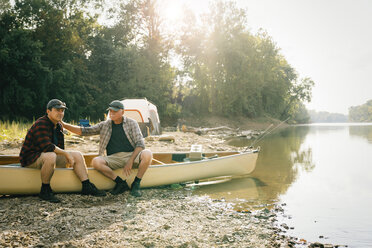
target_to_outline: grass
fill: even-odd
[[[11,121],[13,122],[7,121],[0,121],[0,142],[19,142],[23,141],[29,128],[31,127],[32,123],[26,123]]]
[[[32,125],[35,121],[31,122],[1,121],[0,119],[0,142],[11,143],[22,143],[25,137],[28,130]],[[73,121],[69,124],[77,125],[79,124]],[[94,125],[94,122],[89,124]]]

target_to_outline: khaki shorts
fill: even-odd
[[[105,160],[109,168],[113,169],[113,170],[121,168],[123,168],[132,155],[133,152],[117,152],[119,153],[115,153],[108,156],[99,156],[104,160]],[[142,151],[137,155],[137,156],[134,161],[132,169],[133,168],[138,168],[140,162],[140,158]]]
[[[46,153],[41,153],[41,154],[37,160],[33,163],[25,167],[30,168],[32,168],[41,169],[43,164],[44,164],[44,160],[45,156]],[[57,155],[56,160],[56,167],[58,167],[62,168],[66,167],[67,161],[65,156],[63,155]]]

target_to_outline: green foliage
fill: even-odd
[[[193,79],[188,82],[191,89],[189,95],[185,96],[182,104],[184,111],[202,114],[208,114],[228,116],[238,116],[257,117],[267,114],[274,117],[284,119],[288,117],[293,117],[301,110],[299,102],[311,100],[311,89],[314,83],[307,77],[299,83],[295,71],[279,53],[279,49],[266,32],[261,31],[256,35],[251,34],[246,28],[247,24],[244,10],[238,9],[233,2],[218,2],[211,6],[211,10],[205,17],[200,25],[195,21],[189,26],[185,25],[181,39],[181,43],[178,49],[182,55],[184,70],[181,75]]]
[[[252,117],[267,116],[283,119],[290,117],[296,122],[304,122],[309,118],[302,102],[310,100],[313,81],[307,78],[300,80],[295,70],[289,65],[272,39],[266,32],[262,31],[254,35],[248,29],[245,10],[237,8],[235,2],[216,2],[212,4],[209,12],[199,16],[189,13],[179,33],[166,34],[163,21],[158,12],[158,2],[154,0],[130,0],[120,3],[120,7],[114,10],[117,18],[112,26],[100,26],[97,22],[98,15],[91,15],[92,6],[101,9],[103,0],[16,0],[11,7],[8,1],[2,2],[0,16],[0,87],[1,119],[11,119],[40,117],[45,111],[45,106],[49,99],[58,98],[66,102],[68,107],[65,117],[67,121],[89,118],[94,121],[102,118],[108,103],[115,99],[146,97],[157,106],[161,120],[170,124],[185,115],[211,115]],[[170,64],[171,54],[179,56],[183,66],[176,68]]]
[[[66,102],[75,112],[66,112],[66,118],[78,118],[82,115],[88,116],[94,112],[94,105],[85,106],[88,102],[95,104],[94,100],[95,87],[91,87],[86,66],[86,55],[89,51],[89,38],[94,34],[95,20],[82,12],[80,4],[86,1],[48,1],[27,0],[23,1],[15,1],[14,7],[8,12],[3,14],[1,18],[1,30],[3,38],[1,44],[1,72],[5,79],[1,85],[1,100],[6,107],[1,109],[3,118],[14,118],[18,116],[23,116],[27,118],[37,117],[43,114],[48,100],[54,98],[59,98]]]
[[[365,103],[365,104],[358,106],[354,106],[349,108],[349,120],[353,122],[372,122],[372,100],[370,100]]]
[[[119,13],[119,19],[116,25],[110,28],[106,27],[102,28],[97,36],[92,39],[92,52],[89,63],[89,70],[91,71],[95,85],[101,90],[99,100],[103,104],[98,108],[103,110],[112,99],[135,98],[141,98],[145,97],[157,105],[161,119],[174,116],[174,111],[168,112],[167,109],[172,97],[172,91],[175,75],[174,70],[167,61],[168,51],[164,46],[163,38],[159,30],[159,18],[153,8],[155,7],[152,1],[130,1],[126,4],[122,4]]]
[[[43,65],[41,60],[42,52],[42,43],[34,40],[32,36],[32,31],[17,28],[16,17],[11,13],[6,13],[2,15],[0,22],[0,73],[1,77],[0,86],[0,99],[1,103],[0,114],[4,119],[10,118],[11,119],[21,116],[28,118],[32,118],[34,114],[42,114],[42,111],[40,111],[47,100],[47,94],[46,89],[50,84],[51,74],[49,69]]]
[[[0,14],[4,13],[6,11],[11,8],[10,1],[8,0],[0,0]]]
[[[296,106],[295,111],[292,115],[292,117],[289,121],[289,123],[294,123],[301,124],[308,123],[310,119],[310,115],[309,115],[308,111],[305,106],[302,102],[299,102],[297,108]]]

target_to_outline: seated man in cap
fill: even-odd
[[[60,202],[60,200],[54,195],[50,186],[50,182],[56,166],[64,168],[68,162],[72,166],[75,173],[82,183],[82,194],[86,195],[101,196],[106,195],[105,191],[99,190],[89,180],[85,161],[81,153],[77,151],[64,151],[64,141],[63,128],[61,122],[64,116],[64,112],[67,108],[64,102],[57,99],[51,99],[47,105],[46,115],[38,119],[31,127],[28,131],[20,152],[20,162],[23,167],[32,168],[36,168],[41,170],[41,177],[42,185],[39,197],[44,200],[55,203]]]
[[[129,176],[131,172],[132,168],[138,168],[138,172],[131,186],[131,195],[136,196],[141,196],[140,187],[140,183],[143,176],[152,161],[152,155],[151,151],[145,148],[144,140],[138,124],[135,120],[128,118],[124,116],[124,106],[120,101],[116,100],[110,103],[108,108],[110,119],[101,122],[91,127],[81,127],[68,124],[63,122],[63,126],[68,130],[79,135],[93,135],[100,134],[99,156],[93,159],[92,166],[104,175],[117,183],[111,193],[114,195],[120,194],[129,189],[127,182],[113,172],[114,169],[123,168],[123,172],[124,176]],[[106,149],[107,156],[103,156]]]

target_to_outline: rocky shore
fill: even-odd
[[[135,198],[126,193],[119,196],[108,196],[100,198],[70,194],[59,195],[63,202],[58,204],[43,202],[34,196],[7,198],[0,199],[1,204],[0,231],[0,247],[282,247],[291,246],[298,241],[280,234],[280,229],[273,226],[276,210],[270,211],[266,209],[253,212],[235,211],[231,205],[222,200],[212,200],[206,196],[194,196],[188,188],[175,189],[166,187],[154,189],[144,189],[142,198]]]
[[[191,187],[187,185],[173,185],[157,188],[143,189],[143,196],[139,198],[134,198],[127,192],[118,196],[109,195],[99,198],[74,194],[58,194],[63,203],[53,204],[39,200],[37,196],[1,196],[0,201],[0,247],[185,247],[334,247],[316,243],[312,244],[300,239],[286,235],[287,225],[277,222],[278,216],[283,215],[284,211],[280,203],[276,203],[251,209],[236,209],[233,203],[226,201],[223,197],[219,199],[212,199],[206,195],[194,194],[195,187]],[[170,130],[163,135],[164,139],[150,137],[146,139],[146,146],[154,151],[189,151],[191,144],[202,144],[204,151],[223,150],[237,150],[237,148],[226,144],[225,139],[232,131],[221,130],[202,133]],[[79,150],[85,153],[93,153],[97,151],[98,143],[98,137],[88,137],[66,136],[67,149]],[[1,144],[0,154],[18,154],[20,146],[5,144]],[[258,135],[251,131],[239,132],[243,135]]]

